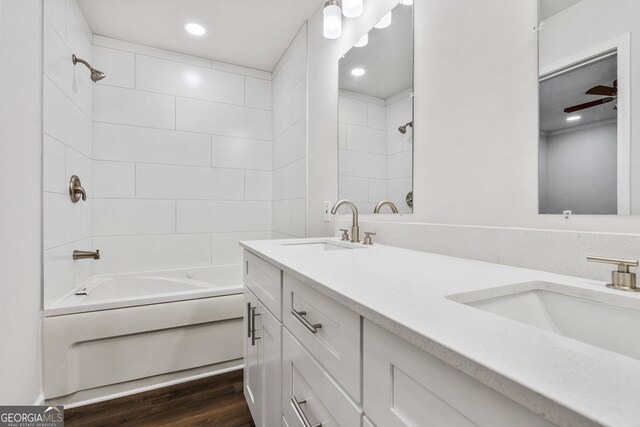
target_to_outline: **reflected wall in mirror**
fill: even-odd
[[[562,214],[568,210],[572,214],[597,215],[621,215],[640,212],[640,209],[632,209],[634,198],[632,184],[632,170],[640,171],[640,166],[633,168],[631,132],[631,59],[630,40],[632,31],[640,31],[640,22],[626,17],[632,12],[630,2],[623,0],[540,0],[540,74],[539,171],[539,214]],[[636,203],[640,203],[640,194],[635,197]]]
[[[379,24],[362,37],[359,42],[344,55],[339,64],[339,128],[338,132],[339,168],[339,199],[345,198],[354,202],[361,213],[372,213],[379,202],[389,200],[396,206],[399,213],[412,213],[413,155],[413,6],[400,4],[391,11],[391,24],[383,28]],[[392,207],[388,204],[380,209],[381,214],[392,214]]]

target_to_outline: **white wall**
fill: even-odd
[[[541,205],[546,207],[540,213],[553,214],[560,214],[565,210],[571,210],[575,214],[590,214],[615,215],[617,210],[617,125],[615,122],[607,124],[574,128],[548,134],[545,141],[541,141],[541,151],[546,154],[541,159],[540,169],[541,181],[545,187],[541,194]]]
[[[41,289],[42,175],[41,169],[42,149],[41,109],[42,105],[42,0],[0,0],[0,194],[3,200],[0,212],[0,307],[0,405],[31,405],[39,399],[41,387],[40,330]]]
[[[242,255],[238,240],[271,238],[272,124],[271,74],[94,35],[94,65],[108,74],[105,79],[94,85],[93,121],[94,185],[94,247],[101,249],[102,259],[94,264],[94,273],[109,273],[239,263]]]
[[[406,204],[406,196],[413,187],[413,128],[408,126],[404,135],[399,132],[398,127],[406,124],[413,120],[413,104],[411,96],[411,89],[395,95],[385,100],[386,107],[387,127],[388,182],[388,198],[395,203],[399,211],[403,213],[412,213],[413,209]],[[384,212],[389,212],[386,206]]]
[[[91,251],[94,194],[92,164],[92,84],[89,70],[80,64],[74,66],[71,59],[72,53],[92,64],[92,52],[91,33],[75,0],[46,1],[44,5],[45,17],[44,21],[43,114],[44,266],[44,306],[63,295],[81,281],[92,274],[93,264],[88,261],[74,262],[70,256],[74,249]],[[87,194],[87,201],[71,203],[68,191],[69,179],[74,174],[79,176]]]
[[[301,237],[306,236],[307,154],[307,27],[305,23],[299,31],[273,71],[273,197],[272,228],[274,238]]]

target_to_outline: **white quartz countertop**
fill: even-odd
[[[561,425],[572,426],[594,425],[621,426],[640,426],[640,361],[468,306],[445,298],[454,294],[526,282],[539,281],[557,283],[599,292],[625,296],[640,301],[640,295],[607,289],[602,282],[435,254],[379,245],[353,250],[304,252],[287,245],[293,243],[333,240],[329,239],[299,239],[240,242],[243,247],[376,323],[440,358],[534,411]],[[640,325],[629,325],[629,339],[640,339]]]

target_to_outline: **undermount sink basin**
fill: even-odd
[[[640,360],[640,341],[637,337],[637,329],[640,324],[640,299],[629,296],[616,295],[547,282],[531,282],[449,296],[448,298],[475,308],[608,350]]]
[[[283,245],[295,250],[307,252],[315,252],[334,251],[345,250],[358,249],[362,249],[360,247],[346,243],[340,244],[337,242],[327,242],[321,241],[319,242],[288,243]]]

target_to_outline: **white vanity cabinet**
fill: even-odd
[[[245,395],[256,425],[262,427],[287,426],[359,427],[438,426],[544,427],[553,425],[519,404],[365,318],[301,280],[300,274],[291,275],[245,250]]]
[[[281,297],[281,271],[255,256],[245,253],[245,285],[244,298],[245,308],[243,328],[244,342],[244,394],[255,424],[260,427],[280,426],[282,417],[281,393],[282,341],[282,324],[271,310],[279,312]]]
[[[371,424],[388,427],[405,426],[448,426],[471,427],[481,426],[502,427],[541,427],[554,425],[520,405],[406,341],[365,319],[363,325],[363,391],[364,409]]]

